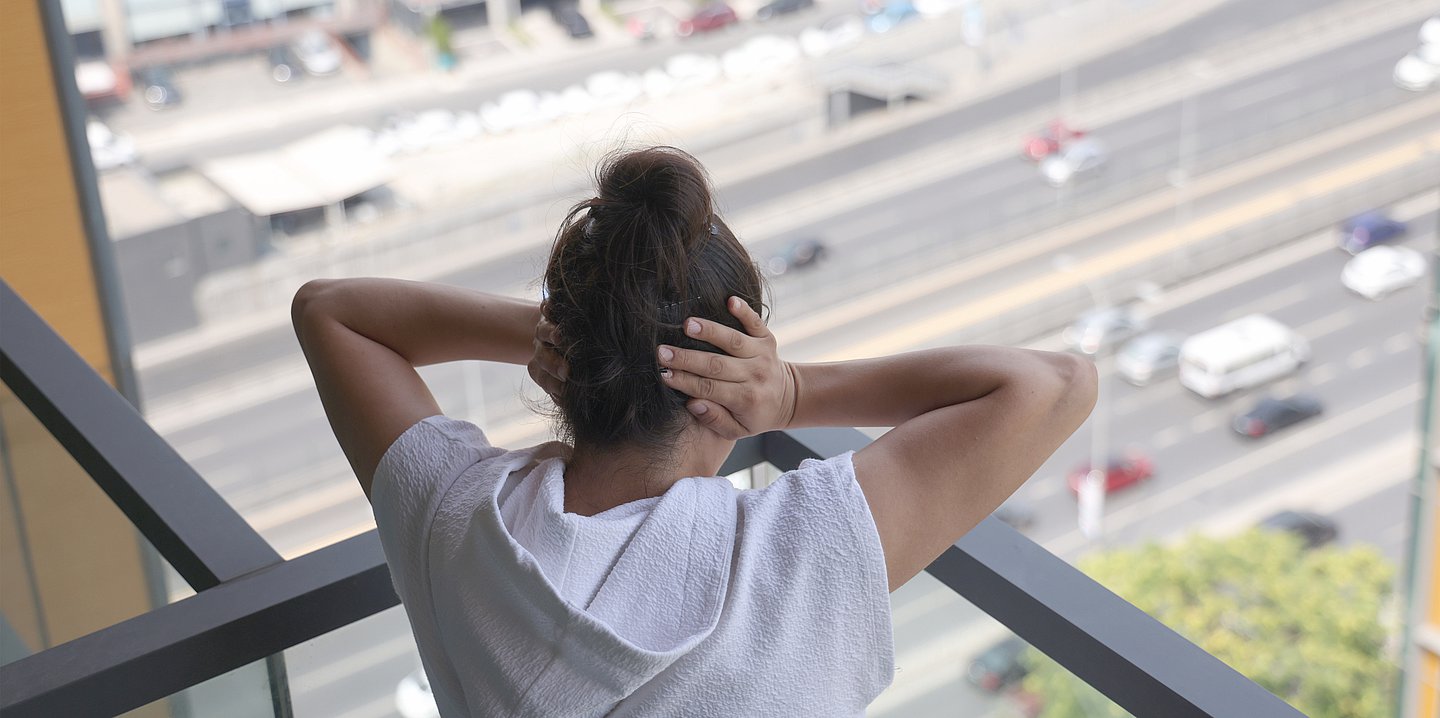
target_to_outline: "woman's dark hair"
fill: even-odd
[[[559,350],[568,363],[568,378],[556,400],[561,434],[576,444],[597,447],[636,446],[655,456],[669,452],[688,421],[684,395],[662,384],[656,355],[658,344],[719,352],[715,348],[684,335],[681,322],[696,315],[744,331],[725,306],[729,296],[739,296],[763,317],[763,283],[757,265],[714,210],[712,191],[704,170],[693,156],[670,146],[612,152],[596,171],[597,196],[573,205],[560,226],[543,278],[546,294],[544,313],[559,333]]]

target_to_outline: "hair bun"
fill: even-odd
[[[601,166],[597,179],[599,194],[591,208],[601,210],[592,215],[604,225],[602,234],[610,235],[612,241],[638,241],[644,244],[658,240],[666,245],[688,249],[705,236],[713,211],[709,181],[697,160],[677,148],[663,146],[612,155]]]

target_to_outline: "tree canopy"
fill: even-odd
[[[1223,540],[1195,535],[1171,546],[1156,543],[1095,554],[1081,561],[1080,566],[1090,576],[1312,718],[1375,718],[1392,715],[1394,664],[1385,657],[1388,636],[1382,614],[1392,595],[1393,568],[1371,547],[1305,549],[1299,537],[1284,532],[1252,531]],[[1041,718],[1122,718],[1126,712],[1032,648],[1032,670],[1023,687],[1042,701]]]

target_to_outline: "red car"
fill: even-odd
[[[1107,472],[1105,489],[1108,494],[1148,479],[1153,475],[1153,461],[1139,451],[1131,451],[1123,455],[1111,456]],[[1075,467],[1066,478],[1071,491],[1078,496],[1081,485],[1090,470],[1090,462],[1085,462]]]
[[[1039,132],[1025,138],[1022,147],[1022,155],[1030,161],[1039,162],[1047,157],[1060,151],[1069,143],[1085,136],[1087,132],[1069,126],[1063,120],[1055,119],[1050,122]]]
[[[703,7],[690,18],[680,22],[677,28],[677,34],[682,37],[686,37],[696,33],[717,30],[738,22],[738,17],[733,9],[721,1]]]

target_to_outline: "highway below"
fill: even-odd
[[[1327,228],[1357,201],[1385,205],[1413,223],[1405,244],[1423,249],[1434,245],[1440,196],[1400,189],[1419,163],[1434,162],[1440,144],[1434,95],[1407,94],[1389,86],[1388,69],[1414,35],[1408,26],[1357,35],[1299,60],[1195,94],[1191,121],[1195,175],[1184,211],[1166,175],[1180,160],[1184,100],[1157,104],[1091,128],[1114,152],[1108,171],[1063,193],[1049,187],[1017,156],[989,159],[887,196],[858,196],[840,211],[755,245],[758,255],[795,236],[822,236],[833,250],[829,263],[772,282],[776,330],[788,359],[814,360],[985,339],[991,328],[957,312],[1005,297],[1024,307],[1055,304],[1064,317],[1084,308],[1090,295],[1053,262],[1059,251],[1101,281],[1112,280],[1117,295],[1134,283],[1116,257],[1151,244],[1182,266],[1191,226],[1234,231],[1235,242],[1255,242],[1253,256],[1193,278],[1170,277],[1160,298],[1141,307],[1157,328],[1192,334],[1249,312],[1266,312],[1309,338],[1315,357],[1300,373],[1265,388],[1217,401],[1199,399],[1170,379],[1139,389],[1114,379],[1104,361],[1111,446],[1140,448],[1155,458],[1155,479],[1110,498],[1101,547],[1172,537],[1185,530],[1235,531],[1280,508],[1312,508],[1333,515],[1341,525],[1341,542],[1373,544],[1394,561],[1401,555],[1405,473],[1413,463],[1419,382],[1417,333],[1424,289],[1416,287],[1374,303],[1345,292],[1337,278],[1345,259]],[[367,506],[334,442],[288,326],[142,368],[140,376],[147,412],[158,431],[283,554],[297,556],[373,526]],[[897,683],[872,707],[871,715],[984,715],[996,702],[962,682],[968,658],[999,634],[982,614],[923,576],[893,594],[898,664]],[[395,609],[287,652],[297,716],[391,716],[395,683],[418,665],[402,612]],[[547,430],[516,401],[520,391],[538,399],[521,368],[461,363],[422,369],[445,413],[481,423],[499,446],[542,441]],[[1089,454],[1088,423],[1017,494],[1038,516],[1030,536],[1069,561],[1098,546],[1080,537],[1064,474]],[[924,146],[905,130],[831,159],[723,189],[735,213],[841,175],[860,175],[877,161]],[[1264,392],[1313,391],[1327,406],[1323,416],[1257,443],[1232,435],[1228,420]],[[529,252],[458,270],[441,281],[531,297],[541,256]],[[1040,348],[1058,348],[1057,321],[999,308],[997,324],[1034,323],[1024,338]],[[844,311],[892,289],[914,289],[903,303]],[[1242,210],[1257,203],[1275,220],[1260,227]],[[1030,109],[1054,99],[1053,91],[1023,106]]]

